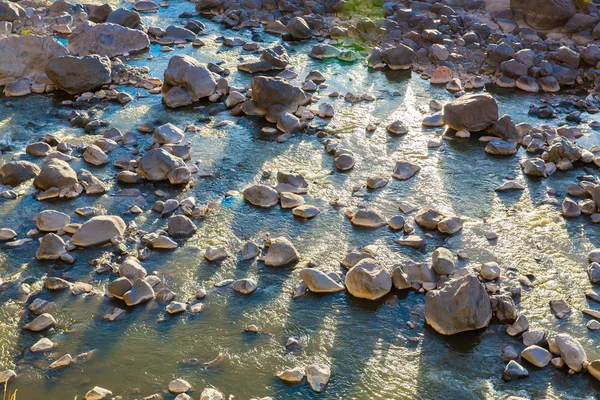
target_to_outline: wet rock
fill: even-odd
[[[150,44],[147,34],[142,31],[128,28],[116,24],[108,23],[94,24],[88,21],[85,21],[77,26],[69,37],[67,44],[68,50],[75,55],[82,56],[96,54],[102,55],[111,58],[128,53],[129,54],[142,51],[148,48]]]
[[[495,280],[496,279],[500,277],[501,271],[501,270],[497,263],[493,262],[484,263],[481,269],[481,276],[485,279],[489,281]]]
[[[34,320],[24,326],[24,329],[36,332],[42,331],[54,326],[57,323],[53,316],[47,313],[44,313],[35,318]]]
[[[247,295],[253,293],[257,288],[257,284],[255,280],[251,279],[240,279],[235,281],[234,281],[232,285],[232,289],[242,294]]]
[[[28,180],[35,178],[41,171],[37,165],[27,161],[12,161],[4,164],[0,169],[0,177],[2,185],[16,186]]]
[[[70,217],[67,215],[61,212],[53,210],[44,210],[37,215],[36,220],[36,225],[40,231],[49,232],[56,232],[64,226],[70,223]]]
[[[376,300],[386,295],[391,290],[392,284],[391,274],[385,268],[370,260],[362,260],[349,270],[345,278],[345,285],[349,293],[356,297],[371,300]]]
[[[42,339],[38,340],[35,344],[30,347],[30,351],[34,353],[39,352],[43,352],[48,351],[54,348],[54,344],[50,339],[46,338],[40,338]]]
[[[308,219],[316,217],[320,212],[320,211],[317,207],[310,205],[302,205],[293,209],[292,213],[295,216]]]
[[[131,289],[123,295],[123,299],[128,306],[134,306],[148,301],[153,299],[155,295],[154,291],[151,285],[146,281],[142,279],[137,279],[133,284]]]
[[[120,217],[108,215],[110,216],[97,216],[92,218],[83,224],[75,233],[70,240],[77,246],[86,247],[100,245],[109,242],[113,237],[123,235],[125,231],[126,226],[124,222]]]
[[[532,345],[524,349],[521,353],[521,357],[535,366],[541,368],[546,367],[553,357],[551,353],[545,349],[536,345]]]
[[[11,370],[5,370],[0,373],[0,383],[2,384],[6,384],[12,379],[17,377],[17,375],[15,371]]]
[[[92,144],[87,146],[83,154],[83,157],[85,161],[96,166],[100,166],[101,165],[106,164],[110,161],[108,156],[97,146]]]
[[[35,178],[33,182],[36,188],[43,190],[49,189],[53,187],[60,188],[76,184],[78,181],[77,175],[74,170],[70,167],[68,163],[58,159],[50,159],[44,166],[39,174]]]
[[[129,11],[122,8],[118,8],[110,13],[107,18],[105,22],[116,24],[127,28],[136,29],[140,27],[141,22],[139,13],[134,11]],[[154,3],[149,1],[137,1],[134,5],[134,9],[137,11],[146,12],[149,10],[148,5],[154,4],[153,8],[158,6]]]
[[[125,277],[120,277],[109,284],[108,288],[108,292],[114,297],[119,299],[123,299],[123,297],[132,287],[132,282],[129,278]]]
[[[156,249],[174,249],[178,247],[177,243],[172,239],[164,235],[159,235],[159,236],[152,238],[148,243],[149,247]]]
[[[342,291],[345,289],[343,285],[339,284],[326,274],[318,270],[311,268],[305,268],[299,271],[300,277],[305,284],[311,292],[318,293],[334,293]]]
[[[111,61],[106,57],[101,57],[97,55],[91,55],[83,57],[68,56],[53,58],[47,65],[45,69],[46,74],[50,80],[60,88],[69,93],[76,94],[94,91],[104,85],[111,83]]]
[[[581,209],[580,207],[576,202],[569,198],[565,198],[562,204],[562,215],[566,218],[575,218],[581,215]]]
[[[456,131],[465,130],[472,132],[478,132],[490,128],[498,119],[498,106],[495,99],[490,94],[471,94],[460,97],[452,102],[444,104],[443,113],[443,117],[444,123]]]
[[[387,224],[384,218],[374,211],[366,210],[358,210],[351,219],[351,223],[355,226],[366,228],[371,228],[375,229],[386,225]]]
[[[200,400],[224,400],[225,396],[221,392],[216,389],[212,388],[205,388],[202,392],[200,396]]]
[[[512,360],[516,360],[519,358],[519,354],[513,346],[509,345],[506,345],[502,347],[502,349],[501,353],[502,359],[506,362],[508,362]]]
[[[331,374],[330,367],[324,364],[314,364],[306,367],[306,375],[309,386],[313,391],[318,392],[322,392],[325,388],[330,378]]]
[[[38,249],[36,253],[36,259],[41,260],[58,260],[61,256],[67,252],[65,245],[65,243],[61,237],[53,233],[50,233],[43,236]]]
[[[170,123],[168,123],[157,127],[154,131],[153,137],[152,139],[153,143],[164,144],[176,144],[181,142],[184,138],[184,132],[180,129]]]
[[[171,58],[167,68],[164,73],[164,83],[162,89],[164,95],[173,87],[180,87],[188,93],[193,101],[198,101],[199,99],[211,96],[215,92],[216,86],[216,82],[211,72],[197,61],[189,56],[181,55],[176,55]]]
[[[506,331],[509,336],[517,336],[522,333],[529,329],[529,326],[528,321],[525,315],[521,314],[511,326],[507,327]]]
[[[584,364],[587,363],[587,355],[581,344],[571,336],[565,333],[556,335],[555,339],[555,343],[561,357],[567,366],[572,370],[576,372],[580,372],[584,368]]]
[[[503,378],[505,381],[509,381],[517,379],[522,379],[528,377],[529,375],[528,371],[518,363],[512,359],[507,365],[503,373]]]
[[[306,93],[299,88],[293,86],[281,79],[266,77],[254,77],[251,82],[252,96],[252,101],[261,109],[266,110],[273,105],[278,104],[286,107],[291,110],[295,111],[298,106],[307,104],[310,98]]]
[[[107,400],[111,398],[112,394],[113,393],[109,390],[96,386],[93,388],[85,394],[84,400]]]
[[[450,275],[454,274],[455,270],[454,257],[452,253],[447,249],[442,247],[438,247],[432,254],[432,266],[435,271],[438,275]]]
[[[474,275],[467,275],[450,281],[440,289],[428,292],[426,296],[425,311],[426,322],[438,332],[445,335],[451,335],[456,333],[484,328],[489,324],[492,316],[492,310],[485,288]]]
[[[398,44],[397,46],[387,49],[381,53],[381,58],[387,65],[389,69],[396,70],[404,70],[409,69],[412,64],[415,54],[414,50],[407,46],[403,44]]]
[[[0,86],[19,79],[27,78],[34,79],[39,75],[45,73],[45,68],[49,61],[55,58],[67,55],[67,49],[54,38],[50,36],[40,36],[31,34],[29,35],[17,35],[0,38],[0,68]]]
[[[283,237],[276,237],[278,238],[271,239],[269,247],[263,261],[268,266],[279,267],[298,261],[299,255],[293,244],[287,239]]]
[[[260,251],[258,247],[255,243],[254,243],[250,241],[245,243],[242,249],[241,253],[241,257],[242,261],[252,259],[258,255]]]
[[[571,313],[571,309],[567,303],[563,300],[551,300],[550,303],[550,307],[552,312],[557,318],[561,319],[565,317],[567,315]]]
[[[51,364],[50,364],[48,368],[53,369],[55,369],[67,367],[71,365],[74,361],[70,354],[66,354]]]
[[[264,185],[256,184],[258,185],[253,185],[245,189],[243,192],[244,199],[253,205],[258,207],[265,208],[269,208],[273,207],[277,204],[279,200],[279,196],[276,190],[268,186]]]
[[[293,17],[288,23],[286,27],[286,31],[289,36],[294,40],[300,40],[309,39],[313,34],[312,29],[308,25],[304,18],[300,17]]]
[[[279,195],[280,199],[281,209],[288,209],[295,208],[306,203],[303,197],[289,192],[284,192]]]
[[[395,179],[401,180],[405,180],[409,179],[413,176],[419,171],[420,171],[421,167],[407,162],[402,161],[398,161],[395,165],[392,175]]]
[[[141,264],[138,259],[132,256],[128,256],[121,264],[119,267],[119,276],[128,278],[132,282],[142,278],[146,277],[147,273],[145,269]]]
[[[224,260],[228,255],[226,250],[224,246],[220,245],[221,246],[212,246],[207,248],[204,255],[207,260],[212,262],[216,262]]]
[[[463,220],[459,217],[444,217],[438,224],[437,228],[439,232],[446,234],[452,235],[462,230],[463,226]]]
[[[138,174],[144,178],[153,181],[160,181],[168,179],[168,174],[173,170],[180,167],[185,167],[184,161],[180,158],[171,154],[162,148],[149,150],[144,156],[141,157],[137,170]]]
[[[181,302],[173,301],[166,306],[165,310],[168,314],[172,315],[181,313],[185,312],[187,308],[186,304]]]
[[[408,133],[408,131],[404,124],[401,121],[397,120],[392,123],[386,127],[386,130],[391,134],[397,136],[402,136]]]
[[[297,384],[304,380],[305,374],[305,369],[301,367],[290,369],[282,371],[279,371],[275,374],[277,377],[285,382],[292,384]]]
[[[197,228],[195,224],[186,216],[182,215],[178,215],[169,217],[168,222],[168,234],[173,237],[190,237],[196,232]]]
[[[415,216],[415,222],[423,228],[433,230],[437,229],[439,222],[443,220],[444,217],[438,212],[436,210],[423,208],[419,210]]]

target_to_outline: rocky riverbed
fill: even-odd
[[[465,398],[594,398],[600,388],[599,311],[600,254],[597,229],[600,213],[597,77],[599,16],[593,2],[547,1],[480,2],[242,1],[67,3],[24,0],[0,4],[0,136],[1,148],[0,381],[20,399],[94,399]]]

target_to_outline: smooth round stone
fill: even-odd
[[[301,205],[301,206],[294,208],[292,212],[294,216],[295,216],[308,219],[313,218],[318,215],[320,211],[317,207],[310,205]]]
[[[391,218],[387,221],[389,227],[394,230],[399,230],[403,229],[405,222],[404,216],[398,215]]]

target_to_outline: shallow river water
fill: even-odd
[[[193,108],[166,110],[159,95],[136,99],[125,106],[109,105],[101,117],[124,132],[146,122],[170,122],[181,128],[193,123],[202,128],[199,133],[185,135],[192,144],[192,158],[203,172],[215,174],[186,191],[162,183],[136,186],[149,194],[159,188],[178,198],[194,196],[199,204],[210,203],[213,209],[206,219],[197,221],[198,233],[174,251],[158,252],[142,264],[149,271],[156,271],[180,301],[192,300],[198,287],[208,287],[205,312],[170,316],[158,300],[133,308],[112,324],[102,321],[102,314],[123,303],[102,296],[112,276],[96,274],[87,262],[113,250],[109,247],[75,252],[75,265],[35,261],[36,243],[0,254],[0,276],[31,283],[47,274],[92,283],[99,295],[74,297],[68,292],[41,292],[40,297],[53,301],[58,327],[45,335],[59,345],[53,355],[33,354],[28,350],[42,335],[20,329],[32,317],[13,287],[0,294],[0,370],[15,368],[19,375],[10,388],[18,391],[18,399],[58,400],[80,398],[96,384],[130,400],[165,391],[170,380],[181,377],[193,384],[195,399],[204,387],[213,386],[240,399],[268,396],[278,399],[499,399],[512,394],[538,399],[594,399],[600,391],[600,384],[587,374],[571,376],[564,370],[529,368],[529,379],[505,383],[501,376],[505,365],[500,356],[501,344],[512,344],[520,351],[522,342],[505,334],[505,326],[494,321],[486,330],[444,338],[423,324],[422,311],[425,296],[411,291],[394,292],[380,302],[360,301],[345,293],[291,299],[291,290],[298,281],[297,270],[310,261],[323,270],[340,271],[339,262],[349,250],[376,243],[379,249],[378,259],[388,267],[408,260],[427,261],[437,246],[466,250],[471,259],[459,261],[459,267],[490,261],[535,276],[534,288],[524,289],[518,307],[529,319],[530,326],[552,333],[566,331],[581,341],[591,360],[600,358],[599,333],[587,330],[580,308],[600,308],[587,302],[583,292],[591,287],[585,272],[587,251],[600,245],[598,231],[585,217],[566,221],[556,207],[540,204],[549,188],[555,188],[561,201],[568,185],[587,172],[580,168],[539,180],[523,177],[518,161],[527,155],[522,148],[514,157],[491,157],[477,139],[443,142],[439,149],[427,149],[428,140],[441,137],[442,129],[421,127],[430,99],[449,100],[453,95],[407,72],[370,72],[362,62],[314,61],[306,55],[314,43],[285,44],[299,77],[293,83],[299,86],[308,72],[318,68],[328,79],[321,101],[333,103],[337,115],[330,121],[314,120],[320,130],[339,134],[344,145],[358,156],[353,171],[339,174],[317,135],[301,134],[282,144],[259,132],[265,121],[219,114],[206,124],[197,120],[207,115]],[[68,125],[70,110],[51,95],[31,95],[24,98],[0,99],[0,143],[13,149],[2,154],[2,159],[32,159],[19,151],[29,142],[51,132],[73,143],[94,140],[82,130]],[[446,214],[465,218],[464,231],[451,237],[434,233],[423,252],[394,244],[399,234],[384,228],[370,231],[353,228],[341,211],[328,204],[337,197],[350,206],[364,205],[389,217],[399,214],[399,203],[435,208]],[[107,214],[122,214],[134,200],[113,195],[121,188],[114,180],[114,166],[94,167],[76,160],[73,169],[85,168],[114,185],[104,197],[84,196],[72,200],[39,202],[27,194],[14,201],[0,200],[0,226],[14,228],[21,238],[36,225],[31,219],[48,207],[70,214],[73,223],[86,220],[74,213],[75,208],[92,205]],[[248,205],[239,197],[224,197],[227,190],[241,190],[255,182],[274,182],[261,178],[263,170],[300,171],[311,184],[307,202],[319,207],[322,214],[306,222],[277,207],[265,211]],[[268,46],[278,39],[259,30],[229,31],[207,20],[206,46],[161,53],[158,45],[152,45],[153,61],[138,55],[130,63],[150,67],[150,75],[161,77],[172,54],[187,54],[203,62],[223,60],[232,73],[228,79],[234,87],[249,84],[251,76],[235,71],[240,57],[250,57],[242,48],[224,48],[214,38],[238,36]],[[241,262],[238,253],[245,240],[262,240],[268,235],[289,237],[302,256],[299,265],[275,270],[255,261]],[[330,364],[333,376],[324,394],[313,393],[305,383],[290,387],[273,376],[275,371],[316,362]],[[409,181],[391,181],[385,188],[353,197],[351,190],[376,172],[390,172],[398,159],[419,164],[423,169]],[[528,104],[541,98],[503,91],[495,93],[502,114],[509,113],[516,122],[541,123],[527,116]],[[177,24],[181,11],[193,11],[194,3],[173,2],[170,8],[143,18],[146,26]],[[157,198],[150,194],[143,215],[124,214],[123,218],[147,230],[165,227],[167,222],[149,209]],[[241,296],[229,287],[211,287],[222,279],[256,278],[259,288],[252,296]],[[95,349],[91,359],[58,371],[47,370],[48,363],[67,353],[74,355]],[[208,263],[202,255],[206,246],[225,244],[231,256],[221,264]],[[574,309],[571,316],[559,321],[551,315],[548,304],[550,299],[565,299]],[[383,127],[398,118],[405,122],[410,132],[401,139],[389,136]],[[524,191],[498,193],[493,190],[511,175],[527,187]],[[376,101],[351,105],[342,99],[346,92],[374,94]],[[229,357],[223,368],[207,369],[200,364],[216,357],[221,352]],[[293,335],[306,341],[300,351],[286,353],[284,343]],[[599,143],[600,135],[583,127],[582,144]],[[252,335],[241,331],[251,323],[268,333]],[[373,120],[382,122],[376,133],[367,133],[364,127]],[[487,242],[485,232],[498,232],[497,242]],[[333,90],[343,94],[338,100],[326,97]],[[127,152],[122,148],[110,154],[111,160]],[[232,121],[227,127],[214,127],[220,121]],[[150,136],[144,136],[140,148],[150,143]],[[418,323],[414,330],[407,326],[408,320]],[[142,89],[126,88],[132,95]]]

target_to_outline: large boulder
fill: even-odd
[[[258,207],[265,208],[270,208],[275,206],[278,202],[279,196],[276,190],[266,185],[257,184],[246,188],[243,192],[244,199],[253,205]]]
[[[289,36],[294,40],[298,40],[309,39],[313,34],[312,30],[309,26],[304,18],[300,17],[293,17],[288,23],[286,27],[286,31]]]
[[[0,4],[0,21],[5,21],[12,22],[18,19],[22,18],[26,16],[26,11],[19,5],[15,2],[11,1],[5,1],[7,2],[2,1]]]
[[[443,285],[440,289],[428,292],[426,296],[425,309],[426,322],[438,332],[445,335],[451,335],[456,333],[484,328],[489,324],[492,316],[492,308],[485,288],[475,275],[467,275],[451,280]]]
[[[415,52],[409,47],[403,44],[399,44],[396,46],[388,49],[382,52],[381,56],[382,60],[386,63],[389,68],[393,70],[404,70],[409,69],[412,63],[415,56]]]
[[[281,79],[260,76],[253,78],[251,83],[252,93],[252,99],[260,109],[266,110],[273,105],[279,104],[295,111],[298,106],[307,104],[311,98],[301,89],[293,86]]]
[[[100,245],[109,242],[113,237],[123,235],[126,227],[125,223],[120,217],[108,215],[110,216],[99,216],[91,218],[80,227],[71,238],[72,243],[81,247],[86,247]]]
[[[583,368],[584,364],[587,363],[587,355],[581,344],[571,336],[567,334],[558,334],[555,338],[555,344],[565,364],[571,369],[576,372],[580,372]]]
[[[107,18],[105,22],[116,24],[125,27],[133,29],[137,29],[141,23],[140,14],[135,11],[129,11],[122,8],[118,8],[110,13]]]
[[[164,96],[172,87],[180,87],[188,93],[192,101],[196,101],[202,98],[208,97],[214,93],[216,86],[215,80],[211,72],[194,59],[185,55],[175,55],[169,61],[168,66],[164,73],[164,83],[162,87],[162,92]]]
[[[134,306],[151,300],[155,297],[155,293],[152,287],[146,280],[142,279],[137,279],[130,290],[124,294],[123,299],[128,306]]]
[[[73,31],[68,40],[67,45],[68,50],[75,55],[83,56],[94,54],[104,55],[110,58],[121,55],[139,52],[148,48],[150,44],[147,34],[142,31],[128,28],[112,23],[106,23],[96,24],[86,21],[79,25]]]
[[[364,259],[351,268],[346,275],[345,280],[345,284],[349,293],[356,297],[371,300],[376,300],[384,296],[391,291],[392,283],[392,279],[390,273],[383,267],[372,260]]]
[[[64,56],[68,54],[67,49],[55,39],[51,37],[32,35],[19,35],[0,38],[0,86],[18,79],[27,78],[32,79],[45,72],[46,65],[54,58]]]
[[[37,165],[27,161],[12,161],[4,164],[0,169],[0,175],[1,183],[4,185],[16,186],[28,180],[36,177],[41,171]]]
[[[141,157],[137,170],[138,174],[144,178],[153,181],[160,181],[168,179],[168,174],[173,170],[180,167],[185,167],[185,162],[180,158],[171,154],[162,148],[157,148],[151,150]]]
[[[498,106],[495,99],[490,94],[468,94],[444,105],[443,112],[443,120],[446,125],[457,131],[464,130],[472,132],[482,131],[492,126],[498,119]]]
[[[298,261],[299,255],[293,244],[289,240],[284,237],[278,237],[270,240],[269,248],[263,260],[266,265],[276,267],[283,266]]]
[[[46,190],[52,187],[62,188],[76,184],[78,181],[77,175],[67,162],[54,158],[46,163],[39,174],[35,178],[33,182],[35,187],[41,190]]]
[[[510,4],[512,11],[523,12],[526,22],[535,29],[546,30],[562,26],[576,13],[576,8],[573,0],[511,0]]]
[[[335,281],[331,277],[324,273],[318,270],[311,268],[303,268],[299,273],[300,277],[305,284],[311,292],[318,293],[335,293],[344,290],[344,286]]]
[[[106,57],[101,57],[97,55],[93,55],[83,57],[67,56],[55,58],[48,63],[45,70],[48,78],[60,88],[69,93],[73,94],[94,91],[105,84],[111,83],[111,61]]]

